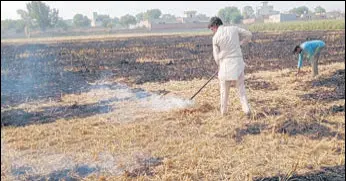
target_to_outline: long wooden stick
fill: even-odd
[[[211,78],[210,76],[210,78],[196,93],[189,99],[191,100],[206,86],[215,76],[218,72],[217,70],[212,76]]]

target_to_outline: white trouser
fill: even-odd
[[[222,116],[223,114],[224,116],[227,111],[228,105],[229,91],[233,81],[229,80],[226,81],[220,80],[220,100],[221,106],[220,108]],[[238,96],[240,97],[240,101],[242,106],[242,109],[246,114],[250,112],[250,107],[248,103],[245,89],[244,80],[245,80],[244,76],[244,72],[242,72],[239,77],[237,81],[236,79],[236,86],[238,90]]]

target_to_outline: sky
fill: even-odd
[[[59,10],[59,16],[65,19],[72,19],[75,14],[79,13],[88,16],[90,19],[92,16],[92,12],[96,12],[99,14],[107,14],[113,17],[120,17],[127,14],[136,15],[137,13],[144,12],[147,10],[156,8],[160,9],[163,14],[172,14],[176,16],[183,16],[184,11],[189,10],[195,10],[199,13],[205,14],[210,17],[216,15],[219,9],[229,6],[235,6],[241,9],[245,6],[252,6],[255,11],[257,6],[261,6],[261,1],[42,1],[52,8],[55,8]],[[345,12],[345,1],[268,1],[270,5],[274,6],[274,10],[283,12],[299,6],[306,6],[312,10],[319,5],[326,9],[327,11],[338,10]],[[1,20],[8,19],[18,19],[21,17],[15,12],[19,9],[23,9],[26,10],[26,3],[31,1],[1,1]]]

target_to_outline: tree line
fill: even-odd
[[[1,20],[1,31],[2,33],[9,30],[14,30],[18,33],[24,31],[27,35],[32,29],[37,29],[44,31],[48,28],[61,28],[65,30],[72,27],[91,27],[91,19],[84,15],[79,13],[74,16],[71,24],[59,17],[59,12],[56,8],[51,8],[43,2],[39,1],[33,1],[26,4],[26,10],[20,9],[16,12],[20,15],[21,19],[17,20]],[[156,19],[175,20],[176,16],[169,14],[162,14],[161,10],[157,9],[151,9],[144,12],[139,13],[134,16],[129,14],[119,17],[121,18],[115,17],[111,18],[110,16],[101,14],[96,17],[99,22],[101,22],[102,26],[106,28],[121,27],[127,28],[131,25],[134,25],[144,20],[148,20],[151,21]],[[238,24],[242,22],[240,20],[254,17],[255,12],[251,6],[244,6],[242,13],[237,7],[229,6],[219,10],[217,14],[226,24]],[[289,12],[297,15],[298,16],[307,12],[312,12],[305,5],[291,9]],[[315,13],[323,13],[327,11],[320,6],[315,7]],[[196,18],[206,18],[207,16],[203,14],[198,14]]]

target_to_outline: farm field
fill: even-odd
[[[260,31],[258,32],[269,31],[305,31],[326,30],[340,30],[345,29],[345,20],[317,20],[313,21],[298,21],[277,23],[261,23],[249,25],[248,27],[250,31],[255,32]]]
[[[288,179],[313,180],[321,178],[325,180],[345,180],[345,30],[331,30],[327,31],[302,31],[273,33],[253,33],[253,42],[242,48],[246,64],[246,84],[249,101],[255,112],[250,124],[244,124],[247,119],[242,113],[235,91],[231,89],[229,114],[222,118],[219,113],[219,90],[216,78],[192,101],[187,101],[217,69],[212,56],[211,35],[163,35],[132,37],[114,37],[110,38],[39,42],[5,41],[1,43],[1,180],[44,180],[49,179],[84,180],[271,180]],[[294,46],[308,39],[323,39],[327,46],[320,57],[320,76],[311,79],[311,67],[305,61],[302,76],[295,77],[297,57],[292,54]]]

